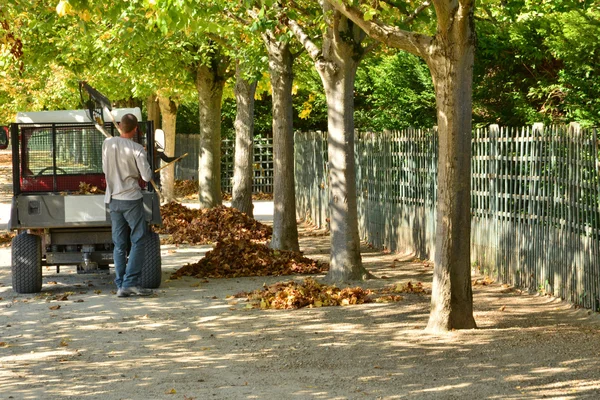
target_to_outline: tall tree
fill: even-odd
[[[165,134],[165,138],[164,151],[167,156],[175,156],[175,144],[176,122],[178,104],[174,98],[160,92],[157,97],[162,117],[162,122],[161,126]],[[174,188],[175,176],[175,165],[171,164],[160,171],[161,177],[161,190],[164,203],[165,202],[175,201],[175,192]]]
[[[282,39],[269,30],[263,35],[269,59],[269,72],[272,90],[273,104],[273,142],[274,164],[274,204],[273,233],[270,245],[273,249],[299,250],[298,235],[296,217],[294,175],[292,86],[293,82],[293,62],[294,58],[288,41]]]
[[[192,68],[198,94],[200,122],[200,151],[198,155],[199,201],[201,208],[211,208],[222,204],[221,183],[221,111],[224,87],[232,72],[229,68],[231,63],[231,59],[224,48],[210,39],[202,46],[210,49],[203,56]]]
[[[303,26],[291,17],[287,22],[291,30],[312,59],[323,83],[327,102],[328,118],[328,150],[330,193],[330,219],[331,241],[330,269],[326,278],[331,281],[363,280],[369,276],[362,264],[358,226],[356,180],[354,157],[354,86],[357,69],[360,62],[370,48],[364,46],[365,34],[363,30],[339,11],[323,0],[318,11],[322,16],[326,26],[321,38],[322,44],[320,48],[310,37]]]
[[[361,8],[352,6],[353,2],[342,0],[327,0],[337,9],[361,27],[372,37],[389,46],[404,50],[423,58],[429,67],[435,88],[439,139],[437,221],[434,276],[432,294],[432,306],[427,329],[433,331],[474,328],[472,291],[470,275],[470,178],[472,111],[472,89],[475,35],[473,23],[474,0],[431,0],[435,10],[436,29],[433,36],[403,29],[428,6],[428,1],[402,21],[394,23],[392,17],[406,11],[408,1],[402,8],[381,2],[379,8],[371,7],[372,2],[359,1]]]
[[[245,76],[242,65],[242,61],[237,60],[236,67],[235,91],[237,111],[234,125],[236,133],[235,138],[235,145],[234,172],[232,192],[232,206],[252,217],[253,215],[252,195],[253,187],[253,143],[254,121],[254,97],[257,85],[257,80]]]
[[[272,101],[274,176],[274,184],[273,188],[274,200],[273,232],[270,246],[275,249],[290,250],[298,251],[299,247],[296,214],[294,172],[293,137],[293,104],[292,100],[293,74],[293,63],[298,54],[293,52],[290,40],[290,33],[280,19],[285,13],[279,4],[271,1],[261,2],[250,0],[248,4],[248,13],[253,19],[251,26],[253,30],[260,33],[268,55],[268,66],[272,95]]]

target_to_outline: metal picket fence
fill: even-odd
[[[272,193],[273,187],[273,169],[272,138],[254,138],[254,146],[253,169],[254,170],[253,193]],[[189,155],[176,164],[176,168],[175,175],[178,180],[198,180],[198,157],[200,146],[199,136],[192,134],[176,134],[176,147],[178,155],[188,151]],[[221,184],[222,192],[231,194],[233,181],[233,169],[235,141],[230,139],[224,139],[221,144]]]
[[[486,273],[504,282],[528,290],[551,294],[587,308],[600,309],[600,159],[597,129],[582,130],[575,125],[567,127],[547,127],[537,124],[532,127],[510,128],[491,127],[474,131],[472,143],[472,225],[471,246],[472,262]],[[410,251],[423,258],[433,258],[435,250],[435,213],[437,182],[437,133],[433,130],[407,130],[390,132],[357,134],[355,153],[357,177],[359,228],[362,238],[377,247],[398,251]],[[326,136],[320,132],[296,133],[295,142],[296,193],[298,214],[320,225],[324,225],[328,214],[327,149]]]

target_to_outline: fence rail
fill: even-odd
[[[563,127],[547,127],[537,124],[532,127],[514,128],[491,127],[474,131],[472,143],[471,260],[486,272],[502,281],[522,288],[556,295],[579,305],[596,310],[600,309],[600,160],[597,130],[581,130],[577,126]],[[355,153],[357,176],[359,226],[361,237],[376,246],[396,251],[410,251],[424,258],[433,258],[435,249],[437,170],[437,133],[432,130],[406,130],[390,132],[357,134]],[[328,197],[326,136],[320,132],[296,133],[295,148],[297,209],[300,216],[308,218],[323,226],[328,215]]]

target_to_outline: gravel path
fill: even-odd
[[[429,295],[406,294],[400,302],[283,311],[247,309],[245,301],[229,297],[241,291],[250,291],[275,282],[303,277],[279,277],[200,280],[192,278],[170,281],[169,275],[184,264],[198,261],[210,246],[162,246],[163,286],[150,298],[116,298],[111,275],[77,275],[73,268],[45,269],[43,292],[36,295],[18,295],[11,289],[10,248],[0,248],[0,399],[407,399],[567,399],[600,398],[600,316],[587,310],[577,310],[557,299],[529,294],[498,284],[489,284],[480,276],[474,275],[474,307],[478,329],[435,335],[425,333],[430,301]],[[353,284],[375,289],[412,281],[431,285],[432,265],[410,258],[363,248],[363,264],[380,279]],[[328,259],[329,237],[314,235],[305,227],[301,229],[301,247],[307,257]],[[262,220],[268,219],[269,203],[257,204]]]

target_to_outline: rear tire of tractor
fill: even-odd
[[[161,264],[160,241],[159,235],[154,232],[150,232],[145,242],[145,259],[141,275],[141,286],[144,288],[154,289],[160,287],[162,275]]]
[[[42,258],[41,240],[39,236],[26,233],[22,233],[13,238],[12,243],[12,280],[13,290],[18,293],[36,293],[41,291],[42,287],[42,268],[41,264]]]

